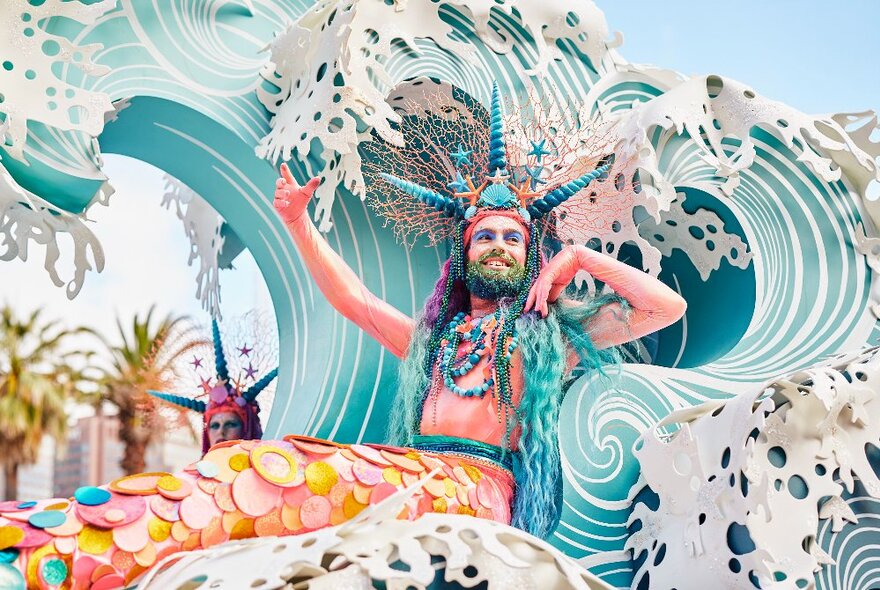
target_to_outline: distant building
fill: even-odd
[[[79,487],[86,485],[101,485],[125,475],[119,464],[124,452],[124,445],[119,439],[119,423],[115,416],[102,415],[81,418],[69,432],[67,454],[55,462],[54,495],[58,497],[70,496]],[[163,440],[148,447],[145,459],[147,472],[166,471],[174,472],[200,458],[200,445],[185,428],[167,431]]]

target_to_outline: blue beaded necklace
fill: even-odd
[[[476,321],[461,311],[449,322],[447,332],[440,342],[438,365],[439,373],[446,387],[454,393],[462,397],[483,397],[489,390],[494,393],[496,366],[495,360],[499,352],[499,348],[505,348],[499,340],[499,335],[505,332],[503,328],[504,320],[500,307],[491,315]],[[455,378],[470,374],[483,357],[488,354],[488,364],[484,369],[484,378],[482,383],[468,389],[464,389],[455,383]],[[515,331],[503,354],[507,363],[517,345],[517,337]],[[471,342],[468,348],[462,355],[457,354],[462,342]]]

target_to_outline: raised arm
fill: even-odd
[[[526,310],[534,309],[546,317],[549,303],[555,302],[578,271],[582,270],[609,286],[629,303],[631,310],[627,322],[623,322],[620,304],[609,304],[599,311],[590,322],[590,333],[597,348],[603,348],[628,342],[659,330],[675,322],[682,317],[686,309],[686,301],[678,294],[656,278],[611,257],[583,246],[568,246],[555,256],[542,270],[531,290],[526,305]]]
[[[274,206],[284,221],[310,273],[324,296],[336,310],[361,328],[397,357],[404,358],[415,326],[414,320],[370,292],[358,277],[344,261],[330,246],[305,213],[307,205],[320,182],[319,178],[313,178],[303,187],[298,186],[286,164],[281,164],[281,175],[276,184]]]

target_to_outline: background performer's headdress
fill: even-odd
[[[241,419],[243,427],[243,439],[258,439],[262,437],[262,430],[258,416],[259,408],[257,397],[278,376],[278,367],[274,368],[246,389],[242,390],[241,384],[237,383],[230,379],[228,365],[217,321],[212,319],[212,335],[215,364],[216,380],[212,386],[210,379],[203,381],[203,388],[208,395],[208,402],[189,397],[150,390],[146,392],[156,398],[183,408],[203,414],[203,453],[209,449],[207,432],[211,417],[217,413],[230,412],[234,413]]]

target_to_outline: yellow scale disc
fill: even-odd
[[[447,477],[443,481],[445,488],[445,495],[450,498],[454,497],[456,493],[456,486],[452,479]]]
[[[470,479],[476,484],[482,479],[483,475],[476,467],[462,463],[461,466]]]
[[[320,461],[309,464],[306,468],[305,473],[306,483],[309,489],[316,495],[324,495],[328,494],[338,481],[338,475],[335,469],[327,463]]]
[[[286,504],[282,508],[281,516],[282,522],[287,529],[293,532],[298,531],[303,528],[303,525],[300,518],[300,506],[293,506]]]
[[[95,555],[100,555],[106,552],[113,544],[112,530],[105,530],[94,527],[90,525],[85,525],[77,537],[77,543],[80,550]]]
[[[13,526],[2,526],[0,529],[0,550],[12,547],[20,542],[24,539],[24,531],[20,528]]]
[[[167,475],[162,477],[157,481],[156,486],[157,488],[168,491],[175,491],[180,490],[183,485],[181,481],[176,477],[172,475]]]
[[[434,512],[442,513],[446,513],[448,509],[448,505],[446,499],[443,497],[439,497],[434,499],[432,503]]]
[[[230,533],[230,540],[237,540],[255,537],[254,520],[249,518],[239,520],[235,525]]]
[[[459,506],[458,511],[459,514],[465,514],[471,516],[475,516],[477,512],[473,509],[469,507],[463,506]]]
[[[283,449],[267,445],[255,448],[252,452],[250,460],[254,468],[260,476],[268,482],[283,485],[293,481],[296,477],[298,469],[297,464],[293,457]],[[287,466],[282,465],[285,461]]]
[[[165,541],[171,534],[172,528],[172,523],[154,516],[148,523],[148,532],[151,539],[158,543]]]
[[[69,506],[69,502],[61,502],[52,504],[42,509],[46,511],[53,510],[66,511]]]
[[[351,519],[358,515],[368,505],[358,502],[353,494],[349,494],[345,499],[343,503],[343,511],[346,519]]]
[[[235,471],[240,472],[245,469],[250,467],[250,460],[248,454],[244,453],[239,453],[230,457],[228,463],[230,468]]]
[[[402,484],[402,478],[400,472],[396,468],[392,467],[388,467],[383,470],[382,474],[385,481],[390,484],[397,486]]]

